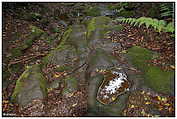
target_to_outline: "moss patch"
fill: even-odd
[[[104,33],[108,30],[109,26],[108,25],[109,21],[110,21],[112,20],[108,17],[102,16],[98,17],[95,17],[91,19],[88,23],[87,28],[87,38],[89,38],[93,32],[97,29],[99,29],[101,30],[99,31]]]
[[[23,70],[23,65],[21,64],[14,64],[10,66],[10,69],[12,73],[17,73]]]
[[[12,58],[15,58],[21,56],[23,54],[21,50],[21,48],[14,48],[11,50]]]
[[[115,25],[117,26],[113,26],[111,29],[118,32],[123,30],[125,28],[121,25]]]
[[[173,81],[174,73],[173,71],[164,71],[158,67],[154,66],[149,66],[147,62],[149,60],[150,60],[156,56],[157,56],[157,53],[153,53],[153,52],[141,47],[133,46],[135,47],[133,47],[129,49],[127,54],[130,61],[135,67],[139,69],[143,72],[144,72],[143,76],[145,79],[145,85],[146,85],[154,90],[158,92],[166,93],[170,93],[170,92],[172,89],[171,85]]]
[[[153,90],[154,89],[159,92],[170,93],[170,91],[172,87],[169,86],[171,86],[171,82],[173,81],[171,81],[174,75],[174,72],[170,71],[164,71],[159,68],[160,67],[150,66],[147,71],[146,73],[145,71],[145,83],[149,85],[149,88],[150,86]]]
[[[72,31],[72,28],[70,26],[69,29],[66,31],[65,32],[62,38],[62,40],[58,47],[56,48],[59,49],[65,49],[67,39],[68,39]]]
[[[90,16],[94,16],[95,17],[100,15],[100,9],[97,7],[91,7],[87,10],[86,11],[86,15]]]
[[[30,66],[26,67],[26,69],[17,81],[16,84],[14,91],[12,95],[12,101],[17,101],[17,95],[20,93],[24,95],[25,95],[24,92],[26,88],[29,88],[26,83],[30,81],[29,80],[33,81],[35,80],[39,80],[40,89],[41,89],[44,95],[45,96],[46,96],[47,88],[46,84],[47,85],[45,78],[42,74],[40,70],[40,69],[39,65],[32,65],[34,66]],[[32,97],[32,94],[31,95]]]

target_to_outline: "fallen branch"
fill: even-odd
[[[11,75],[12,73],[10,70],[10,66],[16,64],[27,61],[31,59],[32,59],[42,56],[46,56],[47,54],[48,53],[44,54],[37,54],[26,58],[18,59],[14,61],[10,61],[10,63],[8,65],[8,70],[10,73]]]

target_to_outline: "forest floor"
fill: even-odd
[[[83,3],[71,5],[64,3],[60,4],[60,3],[46,4],[44,5],[31,3],[30,5],[26,5],[14,8],[12,6],[10,9],[5,8],[5,4],[2,12],[3,18],[3,83],[3,91],[2,95],[3,99],[2,104],[2,110],[4,114],[3,116],[17,116],[17,113],[24,113],[20,115],[25,116],[27,112],[34,109],[32,108],[25,112],[20,111],[18,104],[10,102],[10,98],[15,87],[16,81],[23,72],[25,68],[24,67],[28,65],[36,64],[36,63],[40,64],[43,57],[47,55],[51,50],[57,47],[60,43],[60,39],[57,37],[61,37],[68,26],[74,23],[84,19],[87,15],[80,16],[77,14],[85,14],[81,12],[84,6],[88,8],[93,5],[95,6],[99,4],[100,5],[105,3]],[[108,39],[121,44],[122,49],[117,52],[124,54],[127,50],[133,46],[140,46],[149,50],[154,51],[160,54],[158,57],[148,62],[152,65],[160,67],[163,71],[175,70],[175,40],[172,40],[170,33],[163,32],[159,33],[151,28],[148,29],[144,27],[133,27],[130,25],[121,23],[124,28],[121,32],[112,32],[107,36],[107,40]],[[86,107],[81,107],[85,105],[88,101],[84,100],[87,96],[86,92],[78,91],[68,97],[60,98],[55,97],[61,97],[58,89],[49,92],[48,95],[48,109],[52,110],[52,106],[59,105],[58,107],[64,107],[69,108],[72,112],[58,112],[57,111],[58,115],[65,116],[65,113],[72,113],[68,116],[83,116],[87,112]],[[153,97],[149,96],[149,103],[153,103],[162,112],[161,116],[174,116],[174,96],[163,94],[160,95],[166,97],[166,102],[161,99],[157,96]],[[31,32],[29,28],[31,25],[37,27],[41,29],[45,32],[52,38],[47,41],[35,38],[35,40],[30,42],[28,46],[19,51],[19,49],[29,37],[28,36],[29,32]],[[150,94],[142,91],[136,92],[129,97],[129,101],[130,107],[124,110],[124,116],[155,116],[142,113],[142,115],[136,114],[136,112],[131,110],[136,108],[132,107],[137,103],[130,100],[136,100],[135,97],[138,98],[139,95],[147,96]],[[50,72],[50,74],[46,75],[48,82],[55,80],[53,76],[57,77],[62,74],[57,74],[53,70],[56,66],[49,66],[42,72]],[[148,4],[137,16],[147,13]],[[54,112],[47,115],[49,116],[55,116]],[[116,25],[121,24],[119,23],[115,22],[115,26]],[[168,101],[169,106],[165,107]],[[76,112],[76,108],[81,110]],[[45,12],[44,8],[48,8]],[[113,3],[106,3],[109,5]],[[148,103],[146,101],[142,103]],[[72,101],[70,100],[72,97]],[[12,115],[15,113],[16,115]]]

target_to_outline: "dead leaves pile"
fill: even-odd
[[[133,27],[129,25],[125,24],[121,24],[125,27],[124,28],[122,31],[118,32],[111,32],[107,38],[108,40],[109,38],[112,42],[119,43],[120,43],[122,48],[119,52],[120,54],[122,51],[126,51],[129,48],[133,46],[140,46],[156,52],[161,54],[156,58],[155,58],[151,61],[148,62],[152,64],[153,65],[158,66],[165,70],[174,70],[175,68],[174,63],[175,65],[175,40],[170,37],[171,34],[169,33],[163,33],[165,32],[158,33],[152,29],[141,28]],[[115,24],[116,26],[116,23]]]
[[[150,92],[140,91],[139,91],[132,93],[129,97],[127,107],[124,109],[123,114],[125,116],[130,116],[151,117],[168,116],[174,116],[175,112],[174,97],[170,96],[168,96],[160,94],[155,94],[155,95]]]

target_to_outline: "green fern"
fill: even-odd
[[[143,25],[147,26],[145,27],[147,28],[151,27],[158,31],[159,32],[163,31],[164,32],[172,32],[173,34],[174,30],[174,24],[171,22],[167,24],[166,21],[162,20],[154,19],[146,17],[142,17],[138,18],[121,18],[116,20],[123,23],[131,24],[129,25],[141,27]]]
[[[172,17],[174,13],[174,7],[173,3],[162,3],[160,6],[161,17],[163,18],[164,17]]]

